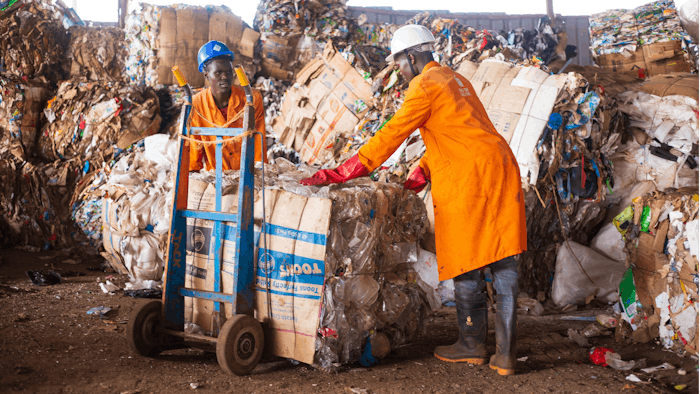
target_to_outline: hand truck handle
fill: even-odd
[[[178,82],[179,86],[183,87],[191,105],[192,101],[192,91],[187,81],[181,72],[178,65],[175,66],[173,66],[171,70],[173,73]]]

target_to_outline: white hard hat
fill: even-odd
[[[425,26],[419,25],[407,25],[397,29],[392,38],[391,45],[391,54],[386,59],[387,62],[392,62],[397,54],[402,52],[407,49],[417,48],[422,46],[424,51],[433,51],[433,45],[436,41],[433,35]]]

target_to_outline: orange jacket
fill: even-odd
[[[208,88],[194,96],[192,110],[190,114],[191,127],[211,127],[222,126],[227,123],[217,107],[210,89]],[[206,170],[211,170],[215,168],[215,144],[206,145],[193,142],[190,151],[190,171],[197,171],[206,166]],[[240,166],[241,142],[236,142],[222,145],[222,170],[238,170]],[[245,106],[245,93],[239,86],[232,86],[232,93],[229,99],[227,118],[229,120],[235,117]],[[261,94],[254,89],[255,124],[256,130],[265,135],[265,113]],[[260,135],[255,134],[255,161],[266,160],[266,147],[265,138],[262,139],[264,150],[261,160],[260,143]],[[242,112],[239,119],[226,126],[232,128],[242,127],[243,117]],[[201,140],[216,140],[214,136],[191,136],[191,138]],[[227,139],[231,137],[223,137]]]
[[[431,179],[435,218],[436,248],[440,280],[446,280],[524,251],[527,247],[524,201],[518,164],[507,143],[495,129],[470,83],[464,77],[447,67],[442,67],[436,62],[430,62],[410,83],[402,106],[385,126],[359,150],[359,158],[368,171],[372,171],[383,163],[413,131],[419,128],[426,147],[426,153],[420,164]]]

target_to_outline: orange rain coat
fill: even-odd
[[[190,114],[190,127],[211,127],[222,126],[227,123],[216,105],[210,87],[193,96],[193,108]],[[190,150],[190,171],[197,171],[205,167],[207,171],[215,168],[215,144],[206,144],[192,143]],[[232,93],[229,99],[227,114],[227,120],[233,119],[240,112],[240,118],[225,127],[236,128],[242,127],[243,117],[242,111],[245,106],[245,94],[242,88],[232,85]],[[238,170],[240,167],[241,141],[222,145],[222,170]],[[255,124],[256,130],[265,135],[265,112],[261,94],[254,89]],[[255,161],[266,160],[266,147],[265,138],[262,139],[263,148],[263,155],[261,160],[260,142],[260,135],[255,134]],[[198,136],[190,135],[193,139],[214,141],[216,136]],[[227,139],[232,137],[223,137]]]
[[[495,129],[470,83],[464,77],[447,67],[442,67],[436,62],[430,62],[410,83],[402,106],[385,126],[359,150],[359,159],[369,172],[383,164],[412,132],[419,128],[427,151],[419,165],[431,179],[435,218],[436,249],[440,280],[446,280],[525,251],[527,247],[524,201],[518,164],[507,143]]]

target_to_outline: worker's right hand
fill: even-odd
[[[311,177],[300,180],[299,183],[308,186],[323,186],[335,183],[342,183],[355,178],[368,175],[369,173],[362,163],[361,163],[357,154],[343,164],[334,170],[320,170]]]
[[[403,187],[408,190],[412,190],[417,193],[423,190],[423,189],[427,184],[429,180],[422,168],[419,165],[409,176]]]

